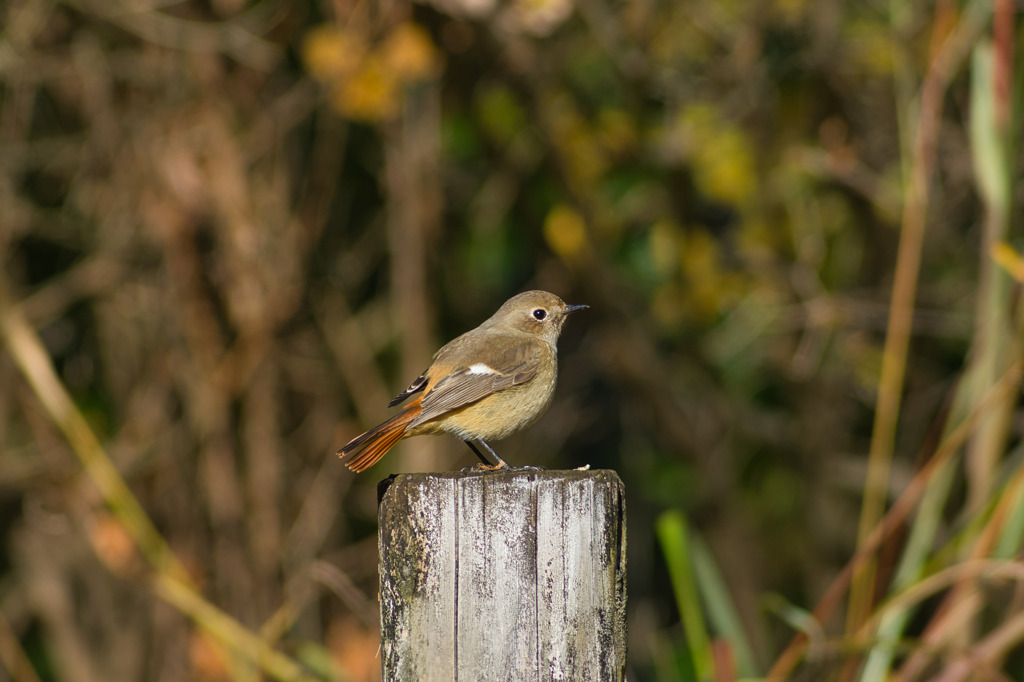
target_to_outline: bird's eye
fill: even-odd
[[[544,320],[547,316],[547,311],[541,308],[539,308],[534,310],[532,314],[535,319],[540,321]]]

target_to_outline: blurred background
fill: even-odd
[[[561,378],[552,409],[531,429],[499,445],[510,463],[615,469],[627,485],[629,550],[630,680],[710,679],[1024,679],[1021,540],[1024,507],[1017,394],[1021,354],[1015,290],[1024,270],[1011,220],[1021,203],[1019,5],[1011,0],[908,2],[812,0],[386,0],[7,0],[0,8],[0,679],[20,681],[281,679],[377,680],[376,482],[394,472],[449,470],[474,463],[468,448],[450,438],[408,440],[365,475],[348,473],[333,452],[390,413],[386,404],[423,370],[440,344],[477,325],[515,292],[538,287],[592,308],[569,322],[560,344]]]

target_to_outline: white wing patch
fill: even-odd
[[[483,363],[477,363],[470,366],[468,372],[469,374],[480,375],[488,375],[496,373],[494,369]]]

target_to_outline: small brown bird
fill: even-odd
[[[495,314],[478,327],[452,340],[436,353],[432,365],[390,403],[389,407],[397,405],[415,394],[421,393],[395,416],[355,438],[337,452],[339,456],[353,456],[345,463],[352,471],[360,472],[372,466],[401,439],[417,435],[449,433],[463,440],[489,469],[508,468],[507,464],[486,441],[504,438],[532,424],[550,405],[557,378],[556,344],[565,320],[570,313],[589,308],[585,305],[568,305],[555,295],[544,291],[526,291],[507,300]],[[472,442],[478,442],[498,463],[492,466]]]

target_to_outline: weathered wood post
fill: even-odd
[[[624,680],[626,652],[625,599],[625,506],[622,482],[614,471],[538,471],[403,474],[381,484],[379,544],[383,679],[389,682],[447,682],[572,680],[617,681]]]

